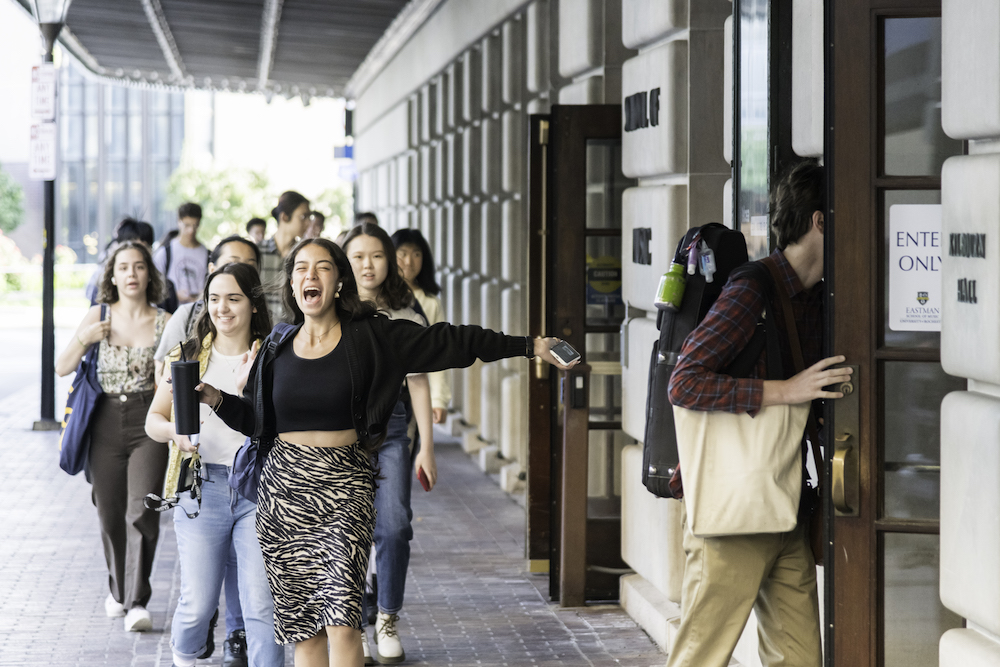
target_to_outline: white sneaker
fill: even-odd
[[[109,593],[104,603],[106,614],[108,618],[119,618],[125,616],[125,609],[123,605],[115,600],[112,594]]]
[[[375,665],[375,661],[372,656],[366,629],[362,629],[362,641],[364,660],[364,664],[367,666]]]
[[[401,645],[396,626],[399,618],[397,614],[386,614],[380,611],[377,616],[375,627],[375,639],[377,647],[377,661],[382,664],[392,664],[402,662],[405,658],[405,654]]]
[[[143,606],[135,606],[130,609],[125,616],[124,623],[124,631],[133,632],[147,631],[152,629],[151,617],[148,611]]]

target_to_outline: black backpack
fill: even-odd
[[[668,385],[684,341],[706,315],[729,279],[735,276],[750,276],[763,287],[769,304],[774,284],[767,269],[758,262],[749,262],[744,234],[718,223],[710,223],[700,227],[690,228],[678,244],[673,261],[686,266],[691,246],[702,241],[714,253],[716,270],[710,283],[698,269],[693,275],[686,275],[686,286],[679,310],[659,309],[657,319],[659,339],[654,343],[650,361],[643,458],[642,482],[656,497],[671,498],[675,496],[669,485],[679,463],[672,407],[668,394]],[[763,318],[750,342],[724,373],[736,377],[746,377],[751,374],[766,342],[770,354],[780,359],[776,349],[777,339],[767,325],[767,318]]]

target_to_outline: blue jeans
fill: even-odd
[[[407,430],[411,415],[410,411],[402,401],[398,401],[387,426],[386,438],[378,453],[378,462],[383,479],[378,481],[375,498],[376,518],[374,536],[378,582],[378,607],[381,612],[389,614],[399,613],[403,605],[406,578],[410,556],[410,542],[413,536],[411,507],[410,503],[413,457]],[[367,609],[363,609],[363,623],[367,622]]]
[[[227,636],[239,630],[245,630],[239,596],[237,557],[234,543],[230,551],[225,573],[224,586],[226,593],[226,632]]]
[[[217,607],[231,551],[235,548],[240,601],[246,629],[249,663],[254,667],[270,667],[284,665],[284,648],[274,642],[273,604],[265,573],[263,559],[256,532],[256,505],[245,499],[228,486],[228,466],[211,464],[204,466],[201,513],[194,519],[188,519],[180,506],[174,510],[174,523],[181,569],[181,587],[179,601],[173,618],[171,645],[174,652],[184,658],[194,658],[204,652],[209,622]],[[181,504],[191,513],[196,506],[195,502],[186,496]]]

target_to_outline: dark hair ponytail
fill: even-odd
[[[299,193],[295,191],[285,191],[279,198],[278,204],[270,212],[280,226],[282,213],[290,219],[295,210],[303,204],[309,205],[309,200]]]

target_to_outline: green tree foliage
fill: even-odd
[[[15,230],[22,223],[24,212],[24,196],[22,187],[7,173],[0,169],[0,232],[9,233]]]
[[[280,193],[274,192],[265,174],[254,170],[234,168],[229,169],[211,168],[206,169],[183,165],[172,174],[169,182],[165,205],[173,209],[186,202],[194,202],[202,205],[203,215],[198,235],[200,241],[211,249],[219,239],[234,234],[244,234],[246,222],[253,217],[267,218]]]
[[[352,226],[353,220],[353,192],[348,184],[342,183],[327,189],[311,201],[312,209],[323,213],[326,217],[324,236],[335,238],[339,232]]]

